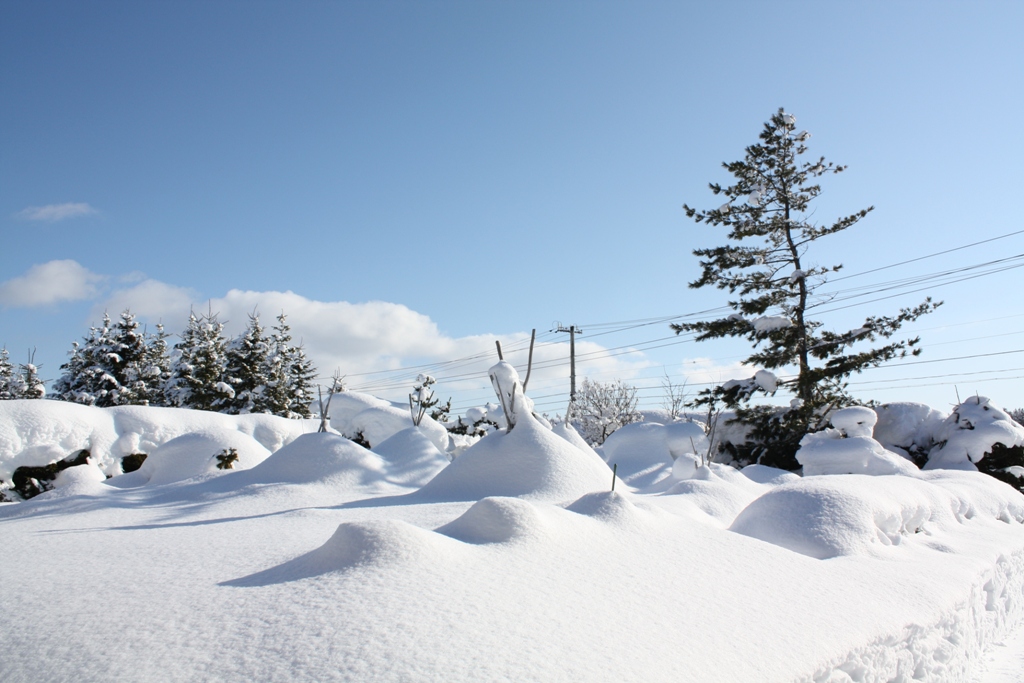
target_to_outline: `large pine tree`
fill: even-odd
[[[730,292],[732,314],[718,319],[671,325],[677,333],[694,333],[697,341],[735,336],[747,339],[755,349],[744,363],[766,370],[796,369],[794,380],[778,383],[772,372],[762,372],[749,381],[732,382],[701,393],[695,404],[713,406],[720,401],[736,411],[737,419],[751,428],[747,450],[731,454],[740,462],[757,462],[794,469],[799,466],[794,456],[803,435],[825,427],[829,410],[851,403],[845,381],[852,374],[919,351],[917,337],[864,349],[864,342],[890,338],[904,324],[937,307],[929,299],[915,307],[903,309],[894,317],[868,316],[861,325],[851,330],[831,331],[809,316],[818,300],[814,294],[841,265],[821,266],[807,256],[810,243],[853,226],[874,208],[868,207],[823,226],[812,220],[811,202],[822,192],[817,178],[845,170],[823,158],[801,162],[810,133],[795,131],[795,118],[781,109],[765,124],[758,143],[748,147],[743,160],[722,164],[734,178],[732,185],[709,184],[713,193],[727,199],[719,208],[701,211],[684,205],[687,216],[698,222],[728,228],[728,245],[694,250],[702,268],[702,276],[690,284],[691,289],[712,286]],[[778,384],[790,389],[795,397],[789,410],[749,403],[756,392],[773,393]]]

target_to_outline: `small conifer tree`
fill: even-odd
[[[917,337],[872,348],[862,348],[863,343],[892,337],[900,327],[939,306],[929,299],[892,317],[868,316],[858,328],[836,332],[823,329],[823,324],[811,317],[815,293],[841,265],[821,266],[810,260],[806,251],[812,242],[852,227],[872,210],[871,206],[822,226],[812,220],[810,204],[822,191],[816,180],[822,176],[840,173],[845,169],[821,158],[801,162],[810,133],[795,131],[795,118],[781,109],[764,126],[758,143],[747,147],[744,159],[722,165],[735,178],[732,185],[709,184],[713,193],[727,200],[716,209],[702,211],[684,205],[687,216],[698,222],[727,228],[729,243],[724,246],[695,250],[703,272],[690,288],[711,286],[728,291],[734,298],[728,302],[733,314],[718,319],[671,325],[677,333],[694,333],[697,340],[742,336],[755,347],[744,363],[770,371],[783,368],[796,368],[796,378],[783,384],[795,394],[790,409],[751,405],[749,401],[756,392],[773,393],[778,384],[772,373],[762,371],[756,381],[732,382],[701,393],[693,405],[712,406],[720,401],[736,411],[737,419],[750,427],[750,451],[732,454],[736,460],[798,469],[794,455],[804,434],[827,427],[827,411],[850,403],[845,381],[852,374],[919,351]]]
[[[198,316],[192,311],[187,326],[175,348],[176,353],[171,365],[166,394],[170,405],[201,410],[218,411],[225,407],[234,396],[234,391],[225,373],[227,363],[226,354],[227,342],[223,334],[223,325],[212,312],[205,316]]]
[[[109,371],[110,355],[113,351],[113,344],[111,340],[111,319],[105,312],[102,325],[90,327],[89,335],[83,339],[83,343],[73,342],[69,360],[59,367],[64,373],[53,383],[53,391],[55,398],[87,405],[114,405],[108,395],[118,389],[118,384]]]
[[[271,350],[267,358],[266,373],[267,380],[262,412],[268,412],[289,418],[307,418],[311,416],[309,406],[314,398],[313,389],[316,372],[311,361],[307,359],[301,346],[292,346],[291,327],[287,323],[286,315],[282,313],[277,318],[278,324],[274,327],[271,337]]]
[[[19,366],[19,370],[15,380],[15,385],[14,390],[18,393],[17,398],[26,399],[39,399],[45,396],[45,386],[38,374],[38,369],[34,362],[35,354],[35,348],[29,352],[28,362]]]
[[[106,375],[104,379],[110,387],[103,401],[98,401],[96,405],[132,405],[147,404],[150,392],[149,383],[158,384],[159,377],[150,377],[150,354],[145,333],[129,310],[125,310],[111,331],[109,352],[105,355]]]
[[[226,352],[227,368],[232,378],[232,384],[235,394],[225,412],[236,414],[246,414],[256,412],[264,412],[264,394],[267,382],[268,358],[271,350],[270,341],[266,336],[258,315],[255,310],[249,317],[247,326],[243,333],[229,344]]]
[[[9,353],[5,347],[0,348],[0,400],[9,400],[19,398],[15,394],[15,370],[13,364],[10,362]]]
[[[170,336],[165,330],[162,324],[157,323],[156,328],[156,333],[146,333],[146,348],[143,361],[139,368],[139,374],[144,383],[139,392],[140,399],[147,405],[156,406],[167,405],[165,390],[166,385],[170,378],[170,361],[167,340]]]

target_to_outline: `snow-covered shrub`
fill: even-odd
[[[122,473],[127,473],[135,471],[139,469],[147,458],[149,454],[143,453],[132,453],[121,458],[121,467]]]
[[[898,454],[887,450],[871,436],[878,417],[873,409],[855,406],[836,411],[831,417],[832,428],[805,435],[795,457],[803,467],[803,475],[848,474],[886,475],[896,474],[915,475],[919,469],[912,463]]]
[[[637,388],[618,380],[607,383],[592,381],[585,378],[582,383],[570,412],[571,420],[579,433],[590,444],[596,446],[602,444],[609,435],[622,426],[641,421],[642,416],[637,409]]]
[[[499,405],[489,402],[482,406],[476,406],[466,410],[465,414],[456,418],[456,420],[443,423],[451,435],[463,435],[471,437],[482,437],[495,430],[504,428],[504,416]]]
[[[439,399],[435,398],[435,394],[431,387],[436,382],[435,378],[429,375],[421,374],[417,376],[413,391],[409,396],[410,413],[412,420],[414,426],[419,426],[428,410],[432,409],[439,404]],[[432,410],[431,417],[438,419]]]
[[[233,469],[234,463],[240,459],[236,448],[231,447],[224,449],[219,453],[214,456],[217,461],[216,467],[221,470]]]
[[[1004,411],[993,405],[988,397],[974,396],[959,404],[944,422],[937,439],[938,443],[930,452],[925,469],[976,469],[991,475],[1024,491],[1024,427],[1017,423]]]
[[[1024,408],[1017,408],[1007,412],[1012,419],[1020,425],[1024,426]]]
[[[874,428],[873,436],[886,449],[907,456],[919,467],[923,466],[927,460],[929,451],[934,447],[937,433],[943,429],[944,414],[924,404],[908,402],[894,402],[874,407],[878,420]]]

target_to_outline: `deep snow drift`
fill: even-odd
[[[6,547],[0,587],[5,623],[0,632],[0,681],[193,681],[539,680],[564,681],[981,681],[992,648],[1024,624],[1024,495],[987,475],[962,468],[920,471],[896,451],[970,419],[983,426],[990,411],[966,409],[957,423],[917,410],[911,426],[880,420],[872,434],[864,410],[836,415],[831,431],[809,440],[806,454],[820,471],[857,472],[802,476],[756,465],[740,470],[707,461],[702,429],[692,423],[630,425],[613,435],[599,455],[562,423],[551,426],[520,409],[512,431],[497,430],[452,458],[432,429],[398,420],[391,404],[355,397],[332,415],[332,424],[348,429],[358,424],[372,451],[336,433],[314,433],[317,424],[146,408],[103,410],[40,401],[0,402],[0,456],[7,468],[63,450],[96,450],[97,461],[61,471],[52,490],[25,502],[0,505],[0,528]],[[105,480],[123,453],[149,449],[150,457],[140,470]],[[212,451],[230,444],[240,455],[230,470],[217,469]],[[518,380],[502,376],[508,408],[529,406],[508,388]],[[610,463],[619,467],[614,493]]]

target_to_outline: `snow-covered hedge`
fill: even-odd
[[[163,445],[183,435],[215,431],[239,434],[269,453],[274,452],[300,435],[317,429],[317,421],[288,419],[264,414],[234,415],[175,408],[132,406],[101,408],[59,401],[37,400],[0,401],[0,480],[9,481],[15,469],[22,466],[44,466],[84,450],[88,451],[94,464],[108,476],[121,474],[121,459],[140,452],[152,456]]]

